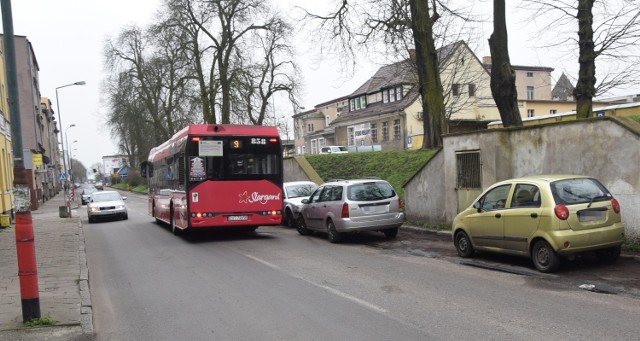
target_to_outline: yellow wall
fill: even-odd
[[[2,47],[0,62],[0,109],[1,113],[0,122],[0,213],[5,214],[9,212],[13,209],[13,168],[12,145],[10,141],[7,137],[10,133],[10,118],[7,99],[7,90],[4,57],[4,48]]]

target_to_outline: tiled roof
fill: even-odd
[[[349,96],[351,98],[380,91],[382,89],[402,84],[410,84],[414,85],[418,84],[418,77],[415,62],[410,58],[402,61],[380,67],[376,73]],[[439,64],[442,65],[446,64],[456,49],[465,42],[459,41],[437,49]]]
[[[387,103],[377,102],[370,104],[369,103],[365,109],[345,113],[341,115],[333,121],[331,122],[331,126],[339,126],[341,123],[355,120],[375,116],[398,112],[403,110],[415,102],[418,96],[417,86],[415,86],[399,101]]]

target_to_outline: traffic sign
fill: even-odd
[[[59,179],[61,180],[65,180],[66,176],[65,177],[65,173],[60,173],[59,175]]]

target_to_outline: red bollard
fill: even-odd
[[[17,212],[16,217],[15,231],[17,252],[18,268],[23,316],[23,322],[27,322],[35,318],[41,318],[40,309],[37,270],[34,235],[31,212]]]

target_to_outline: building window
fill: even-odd
[[[418,111],[420,112],[417,112],[417,118],[418,120],[422,120],[424,119],[424,115],[422,111]]]
[[[306,154],[306,146],[302,146],[302,153],[303,155]]]
[[[317,140],[313,139],[312,141],[311,139],[311,152],[312,154],[316,154],[318,153],[317,150]]]
[[[469,97],[475,97],[476,95],[476,88],[475,84],[468,84],[468,89]]]
[[[329,116],[325,116],[325,127],[328,127],[330,125],[331,121],[330,117]]]
[[[355,138],[354,127],[349,127],[348,130],[348,145],[351,146],[355,144]]]
[[[533,72],[527,72],[527,77],[533,77]]]
[[[351,99],[350,100],[350,105],[351,111],[353,111],[366,108],[366,95],[364,95]]]
[[[557,113],[557,110],[555,109],[550,109],[549,114],[553,115]]]
[[[377,124],[375,123],[371,123],[370,129],[371,139],[373,143],[377,143],[378,142],[377,135]]]
[[[388,122],[382,122],[382,141],[386,141],[389,139],[388,128]]]
[[[452,95],[455,96],[459,96],[460,94],[460,84],[453,84],[452,87]]]
[[[534,109],[528,109],[527,112],[527,117],[534,117],[535,113],[534,114]]]
[[[481,169],[479,152],[461,152],[456,154],[457,182],[457,188],[470,188],[477,189],[481,188]]]
[[[534,100],[534,87],[532,86],[527,86],[527,100]]]
[[[313,132],[314,130],[314,125],[315,124],[311,123],[309,124],[308,125],[308,132]]]
[[[388,89],[384,89],[382,92],[383,99],[383,103],[386,103],[398,101],[402,99],[403,97],[403,88],[402,86],[398,86],[393,88]]]
[[[318,141],[319,146],[320,148],[325,146],[326,142],[327,141],[323,138],[319,138]]]
[[[396,140],[400,139],[400,119],[396,119],[393,121],[393,125],[394,139]]]

